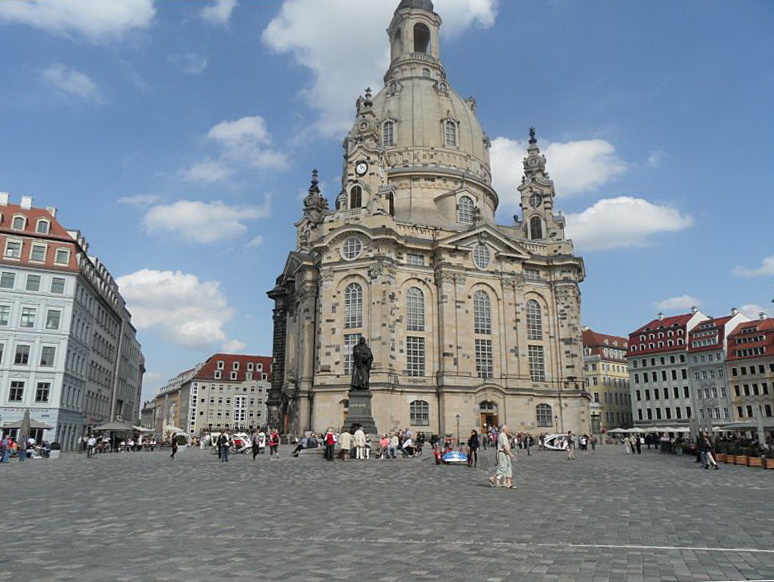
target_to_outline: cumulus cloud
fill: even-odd
[[[264,237],[261,235],[257,235],[247,243],[247,247],[253,248],[261,246],[264,242]]]
[[[188,181],[209,184],[226,180],[234,174],[234,170],[218,161],[206,160],[195,164],[189,168],[183,171],[183,178]]]
[[[774,275],[774,255],[763,258],[761,265],[756,268],[750,268],[739,266],[734,267],[733,271],[732,271],[735,276],[749,278],[769,276]]]
[[[367,85],[375,88],[382,87],[380,77],[389,65],[388,39],[384,29],[397,5],[396,0],[368,0],[368,9],[363,9],[363,0],[285,0],[278,16],[269,23],[262,36],[264,43],[274,52],[291,54],[297,63],[311,71],[311,84],[300,93],[308,105],[318,113],[316,128],[326,136],[338,135],[349,128],[354,118],[354,101]],[[496,0],[446,0],[440,11],[444,20],[443,33],[449,36],[457,35],[472,26],[491,27],[496,17]],[[352,26],[352,15],[356,15],[357,26]]]
[[[237,0],[215,0],[212,4],[205,7],[201,10],[200,14],[203,20],[212,24],[223,25],[227,25],[231,17],[232,13],[238,4]]]
[[[208,202],[181,200],[170,204],[154,206],[148,211],[143,219],[143,225],[147,232],[152,234],[167,233],[186,241],[202,243],[211,243],[240,237],[246,233],[248,229],[244,222],[268,217],[270,213],[270,199],[267,195],[263,206],[229,206],[220,201]]]
[[[119,204],[140,207],[147,207],[152,205],[159,201],[160,197],[155,195],[139,195],[135,196],[118,198],[117,203]]]
[[[167,57],[167,60],[185,74],[192,75],[200,75],[206,70],[208,63],[207,58],[194,52],[188,52],[184,53],[178,53],[172,54]]]
[[[222,349],[223,353],[234,354],[244,354],[247,345],[239,340],[233,339],[223,344]]]
[[[570,214],[566,216],[567,226],[566,231],[577,247],[586,250],[597,250],[630,247],[644,247],[649,245],[652,237],[660,233],[681,231],[690,227],[693,223],[693,219],[673,208],[656,204],[640,198],[628,197],[619,197],[601,200],[579,214]]]
[[[223,328],[234,317],[234,310],[229,304],[217,281],[200,281],[197,276],[180,272],[145,269],[116,279],[122,294],[132,315],[133,322],[139,330],[158,329],[170,342],[190,348],[207,350],[230,342]]]
[[[626,172],[628,165],[615,154],[615,147],[607,141],[598,139],[564,142],[541,142],[540,147],[541,151],[547,158],[546,169],[555,183],[557,195],[562,196],[578,195],[595,190]],[[521,182],[523,171],[523,160],[527,153],[528,142],[499,137],[492,141],[490,153],[494,185],[506,207],[517,208],[520,201],[520,195],[517,189]]]
[[[95,82],[85,74],[76,70],[67,67],[61,64],[57,64],[49,67],[43,71],[42,76],[45,82],[67,96],[74,98],[87,103],[99,104],[103,103],[103,98]]]
[[[71,37],[82,37],[97,43],[120,39],[132,31],[146,28],[151,25],[155,14],[154,0],[17,0],[0,2],[0,23],[11,24],[24,24],[53,34]]]
[[[702,305],[702,301],[694,297],[687,295],[683,295],[670,298],[654,303],[654,306],[661,311],[666,312],[684,312],[688,311],[694,307],[698,308]]]
[[[763,313],[765,317],[772,317],[772,312],[771,307],[765,307],[755,304],[746,304],[739,308],[739,311],[749,318],[752,319],[758,319],[761,313]]]

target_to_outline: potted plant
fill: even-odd
[[[763,459],[763,465],[765,469],[774,469],[774,449],[770,448],[768,450],[764,451],[762,459]]]
[[[49,457],[51,459],[59,459],[61,452],[61,446],[59,442],[52,442],[50,446],[50,450]]]
[[[726,443],[722,441],[717,441],[715,448],[716,453],[715,454],[715,458],[717,462],[726,462],[726,453],[727,447]]]
[[[735,457],[735,465],[741,465],[745,466],[748,464],[749,452],[749,448],[744,446],[740,446],[737,450]]]
[[[726,444],[726,451],[725,464],[734,464],[735,460],[735,457],[737,449],[737,445],[732,442]]]

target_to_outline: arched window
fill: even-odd
[[[452,120],[447,120],[444,125],[445,133],[445,146],[457,147],[457,124]]]
[[[425,317],[424,294],[420,288],[416,287],[411,287],[407,292],[406,300],[407,322],[407,330],[412,331],[425,331]]]
[[[491,321],[491,304],[489,296],[486,292],[480,290],[475,292],[474,297],[474,333],[490,335],[492,326]]]
[[[363,308],[363,294],[362,287],[356,283],[352,283],[346,287],[344,296],[345,316],[345,328],[359,328],[363,326],[363,318],[362,314]]]
[[[549,427],[553,426],[552,413],[552,407],[547,404],[538,404],[536,407],[536,422],[537,426],[544,427]]]
[[[46,220],[40,220],[37,222],[36,231],[37,233],[46,234],[48,234],[50,229],[50,222]]]
[[[394,137],[395,123],[390,120],[385,121],[382,127],[382,138],[383,146],[393,146],[395,143]]]
[[[457,222],[462,223],[472,224],[474,220],[474,204],[473,199],[468,196],[461,196],[458,201],[457,208]]]
[[[431,34],[429,29],[425,24],[419,23],[414,26],[414,52],[428,54],[430,47]]]
[[[362,205],[362,187],[356,185],[351,188],[350,193],[350,203],[349,208],[352,209],[360,208]]]
[[[530,219],[530,238],[534,240],[541,239],[543,238],[543,234],[542,221],[540,217],[535,216]]]
[[[13,218],[12,224],[12,228],[15,230],[24,230],[24,229],[26,225],[26,220],[24,217],[18,216]]]
[[[394,59],[402,53],[403,49],[402,33],[401,29],[397,29],[393,39],[393,47],[394,49],[392,57]]]
[[[426,401],[418,400],[410,402],[410,424],[413,426],[429,426],[429,405]]]
[[[385,197],[388,212],[391,216],[395,216],[395,204],[394,195],[392,192],[388,192]]]
[[[529,300],[526,305],[526,314],[527,336],[527,340],[543,340],[542,323],[542,317],[541,308],[538,302],[534,300]]]

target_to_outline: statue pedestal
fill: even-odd
[[[378,436],[376,425],[372,415],[371,400],[374,394],[369,390],[351,390],[348,394],[349,405],[348,408],[348,414],[344,426],[351,430],[353,426],[359,424],[367,435]]]

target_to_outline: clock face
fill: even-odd
[[[368,170],[368,164],[363,161],[356,163],[355,170],[357,174],[357,175],[362,176],[366,174]]]
[[[528,163],[529,165],[534,167],[535,166],[538,164],[538,159],[535,157],[531,157],[530,159],[529,157]]]
[[[542,197],[539,193],[534,193],[530,196],[529,200],[530,204],[533,208],[536,208],[540,206],[542,202]]]

